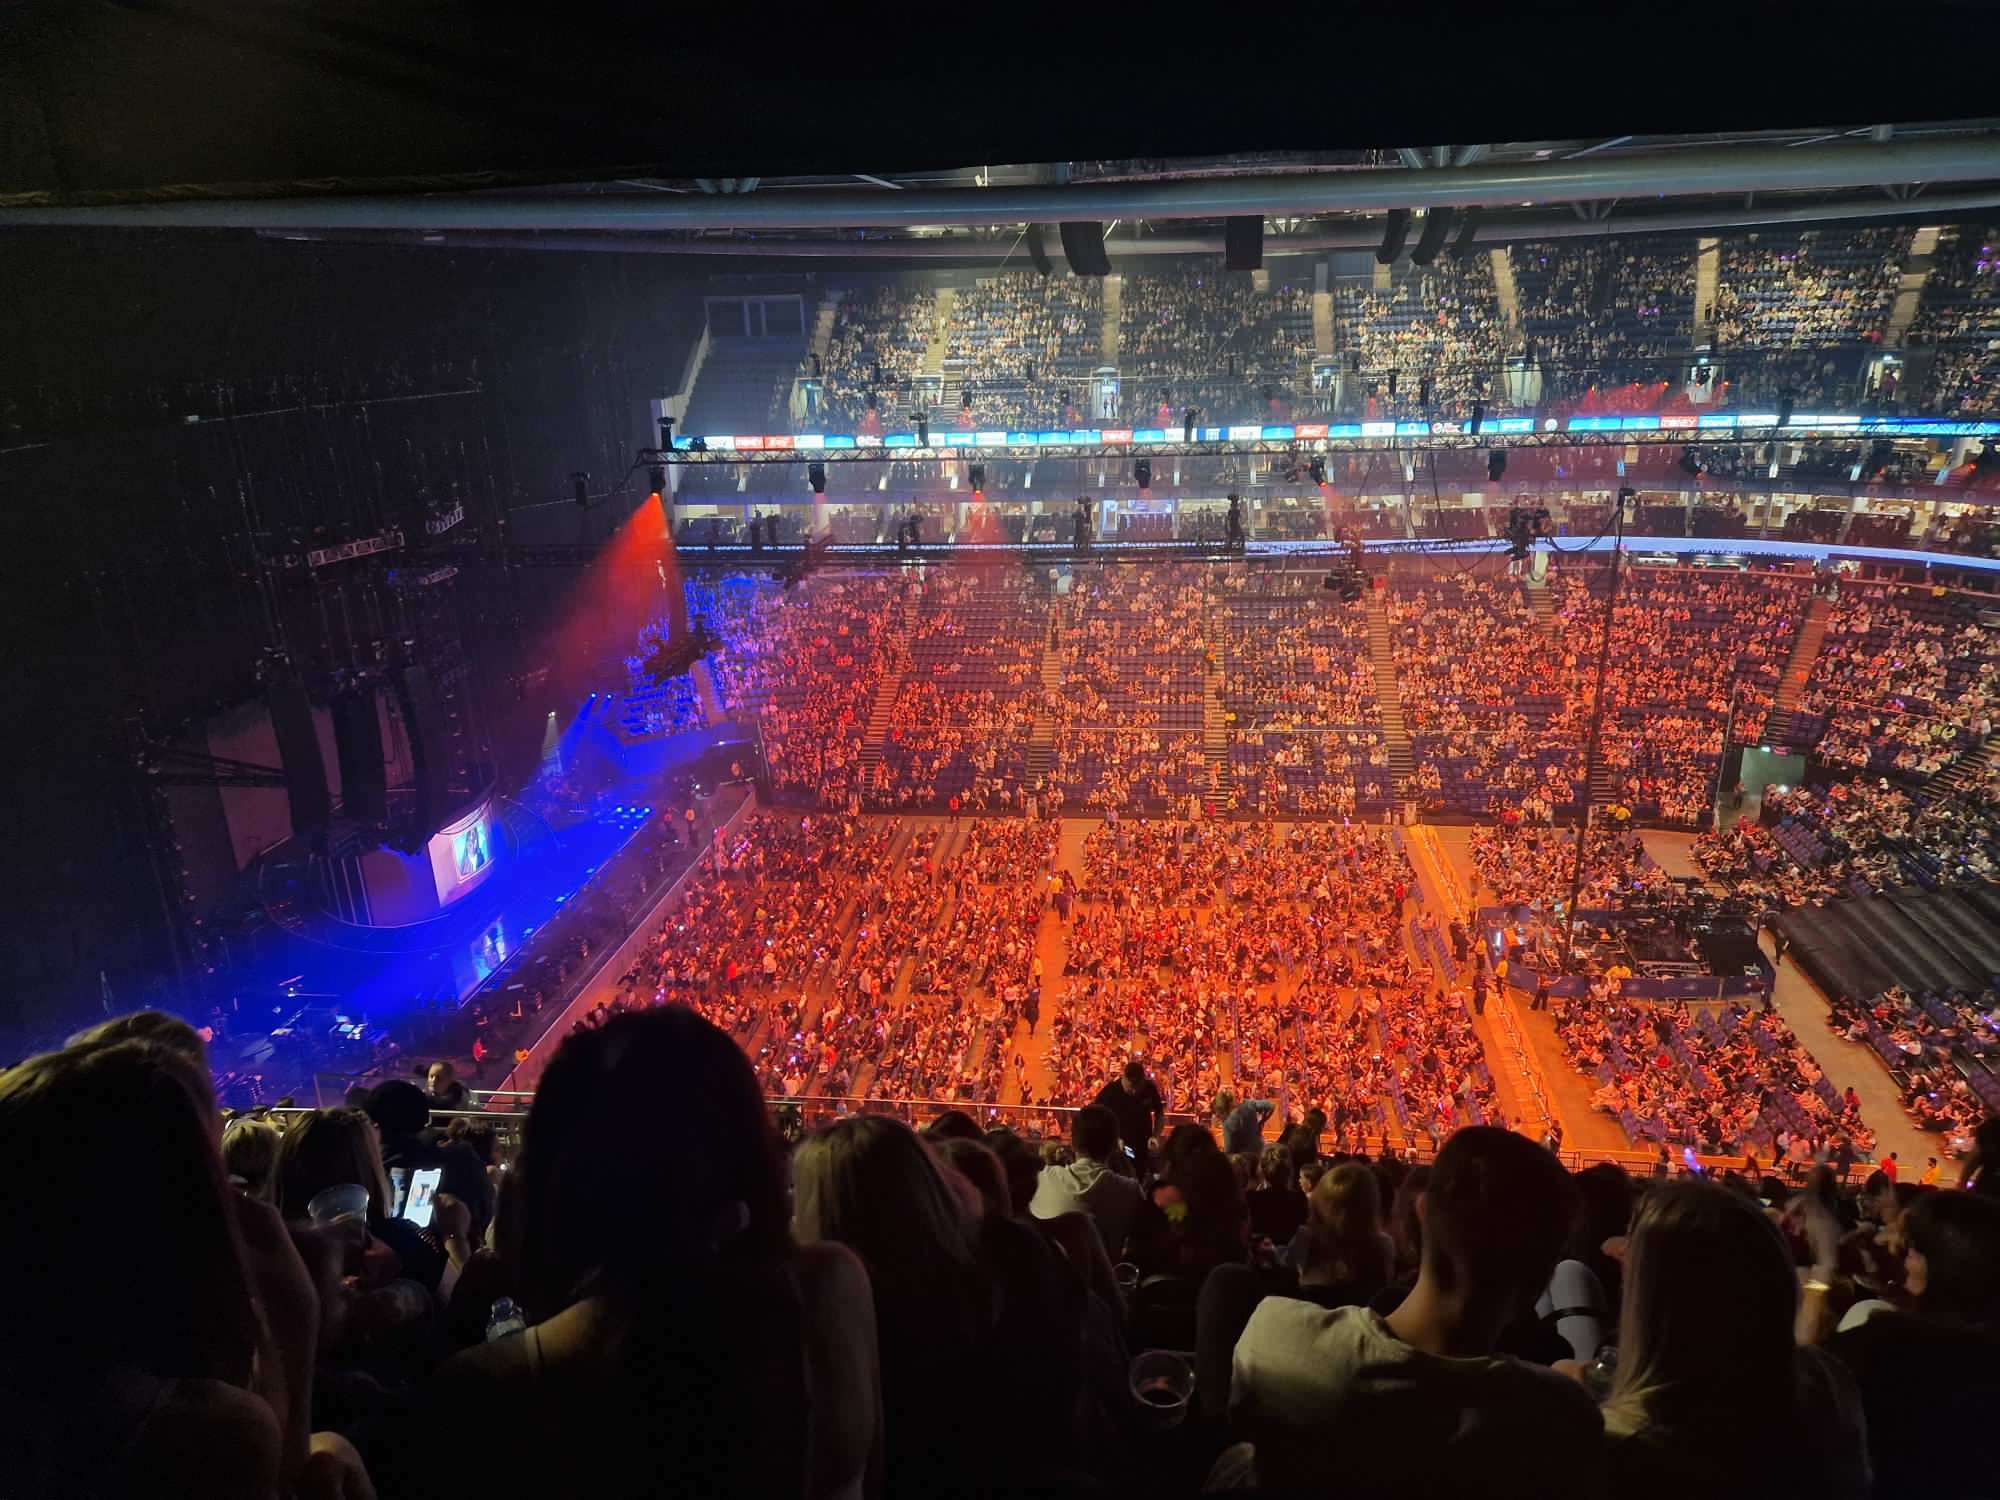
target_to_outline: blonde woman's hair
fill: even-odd
[[[1709,1183],[1677,1182],[1653,1190],[1644,1200],[1630,1236],[1624,1272],[1619,1361],[1615,1384],[1603,1411],[1608,1430],[1624,1434],[1650,1427],[1702,1428],[1717,1439],[1741,1427],[1749,1440],[1745,1412],[1767,1409],[1773,1393],[1790,1390],[1795,1383],[1794,1323],[1797,1286],[1794,1264],[1777,1230],[1753,1199]]]
[[[276,1172],[284,1133],[277,1124],[267,1119],[240,1116],[225,1126],[221,1144],[222,1159],[226,1172],[243,1183],[245,1192],[253,1199],[268,1203],[274,1200]]]
[[[1393,1269],[1392,1246],[1383,1228],[1380,1186],[1374,1172],[1363,1164],[1346,1161],[1325,1172],[1309,1196],[1304,1270],[1318,1280],[1386,1285]]]
[[[1260,1179],[1265,1186],[1281,1189],[1297,1187],[1297,1169],[1289,1149],[1282,1142],[1268,1144],[1264,1147],[1260,1160]]]
[[[1237,1102],[1233,1092],[1224,1088],[1215,1095],[1211,1105],[1211,1113],[1214,1118],[1225,1121],[1234,1110]]]

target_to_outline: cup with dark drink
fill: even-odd
[[[1180,1354],[1164,1350],[1147,1350],[1136,1356],[1130,1364],[1130,1387],[1149,1427],[1163,1430],[1178,1426],[1184,1420],[1194,1387],[1194,1374],[1190,1362]]]

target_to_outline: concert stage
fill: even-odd
[[[1482,908],[1478,916],[1490,959],[1509,958],[1508,985],[1531,994],[1546,974],[1551,995],[1574,997],[1588,993],[1592,980],[1616,968],[1630,973],[1619,984],[1619,995],[1632,1000],[1742,1000],[1768,995],[1775,973],[1757,945],[1755,930],[1745,918],[1703,892],[1689,891],[1686,902],[1635,911],[1579,910],[1575,930],[1575,952],[1579,974],[1555,975],[1552,955],[1538,968],[1536,953],[1551,955],[1560,944],[1560,928],[1554,928],[1539,947],[1515,947],[1502,954],[1503,932],[1522,913],[1498,906]]]

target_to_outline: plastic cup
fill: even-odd
[[[1177,1427],[1185,1418],[1194,1387],[1194,1373],[1188,1361],[1179,1354],[1163,1350],[1148,1350],[1136,1356],[1130,1364],[1130,1388],[1146,1425],[1158,1431]]]
[[[1119,1289],[1128,1297],[1137,1291],[1141,1278],[1140,1270],[1134,1263],[1120,1262],[1113,1269]]]
[[[307,1214],[313,1224],[323,1227],[366,1218],[369,1200],[368,1190],[360,1184],[343,1184],[324,1189],[310,1200],[307,1206]]]

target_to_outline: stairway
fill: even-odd
[[[1919,795],[1923,802],[1930,803],[1961,793],[1983,782],[1991,773],[2000,749],[2000,737],[1988,739],[1966,752],[1927,780]]]
[[[1719,285],[1720,240],[1705,237],[1697,242],[1697,274],[1693,314],[1694,340],[1697,348],[1711,347],[1715,339],[1712,314]]]
[[[1053,756],[1054,719],[1047,707],[1048,701],[1059,694],[1063,679],[1062,659],[1056,622],[1052,616],[1039,669],[1044,699],[1034,719],[1026,756],[1026,774],[1029,787],[1048,786]]]
[[[1391,630],[1383,592],[1372,588],[1366,593],[1366,604],[1369,653],[1375,681],[1378,710],[1383,728],[1392,785],[1398,804],[1404,806],[1414,801],[1412,782],[1415,771],[1413,753],[1402,715],[1398,680],[1394,662]]]
[[[1111,275],[1104,278],[1102,293],[1102,316],[1100,346],[1100,360],[1102,364],[1115,365],[1119,357],[1120,328],[1122,317],[1122,275]]]
[[[836,321],[841,294],[840,290],[832,290],[818,306],[812,332],[809,339],[809,351],[823,360],[830,346],[831,335]]]
[[[1227,812],[1233,789],[1233,781],[1228,754],[1228,725],[1221,697],[1226,663],[1226,645],[1219,609],[1207,612],[1205,629],[1207,656],[1204,664],[1203,731],[1204,756],[1207,763],[1209,786],[1203,800],[1205,817],[1219,816]]]
[[[1335,355],[1333,298],[1330,291],[1320,290],[1312,294],[1312,317],[1314,354],[1318,357],[1329,358]]]
[[[1558,619],[1552,591],[1545,583],[1538,586],[1524,578],[1523,587],[1529,606],[1533,613],[1538,630],[1552,642],[1558,639]]]
[[[1782,746],[1786,745],[1798,702],[1824,641],[1830,604],[1824,597],[1815,596],[1811,601],[1785,668],[1761,737],[1764,743]]]
[[[1589,803],[1592,808],[1607,806],[1614,801],[1616,782],[1615,771],[1601,762],[1593,771],[1589,783]]]
[[[1884,333],[1883,344],[1889,348],[1900,348],[1909,327],[1916,316],[1922,290],[1933,266],[1933,254],[1939,235],[1937,226],[1925,226],[1916,230],[1910,249],[1904,260],[1898,289]]]
[[[936,297],[936,316],[926,351],[922,372],[926,377],[940,378],[949,349],[949,332],[956,295],[955,289],[947,287],[941,290]]]
[[[872,702],[865,728],[856,783],[866,799],[877,766],[881,761],[895,703],[909,667],[909,658],[905,650],[890,651]],[[914,608],[913,597],[907,596],[896,603],[888,639],[900,642],[908,639]]]
[[[1519,347],[1521,336],[1521,319],[1517,291],[1509,251],[1504,247],[1495,247],[1488,252],[1499,307],[1510,334],[1508,342],[1510,347]]]

